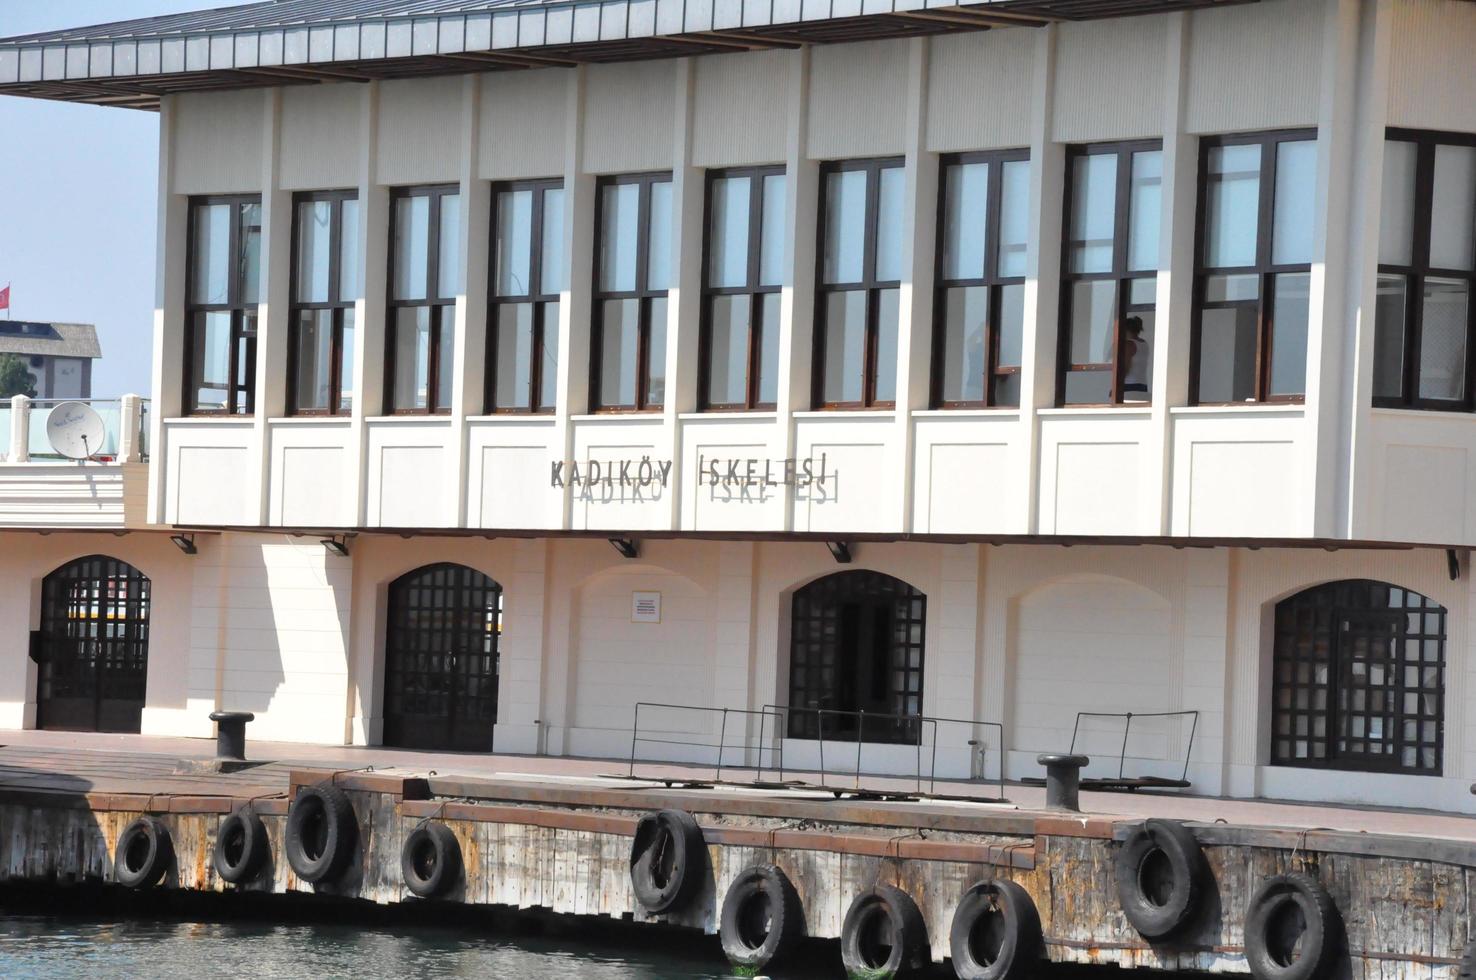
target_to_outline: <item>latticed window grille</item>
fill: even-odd
[[[501,625],[502,589],[494,580],[466,566],[444,563],[417,569],[390,585],[385,664],[384,717],[384,744],[402,747],[470,751],[491,751],[497,712],[498,678],[498,649]]]
[[[1277,604],[1274,649],[1272,762],[1279,765],[1439,775],[1443,766],[1443,710],[1446,609],[1416,592],[1380,582],[1362,580],[1337,582],[1304,591]]]
[[[907,583],[879,572],[856,570],[832,574],[797,591],[793,597],[790,664],[789,733],[791,738],[856,740],[914,745],[919,741],[922,709],[926,595]]]

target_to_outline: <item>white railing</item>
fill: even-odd
[[[136,395],[125,395],[118,399],[33,399],[18,394],[6,402],[0,402],[0,462],[15,463],[58,460],[65,458],[53,449],[47,435],[47,421],[52,409],[65,401],[81,401],[97,411],[104,423],[105,437],[93,459],[104,462],[141,462],[147,459],[146,443],[148,400]]]

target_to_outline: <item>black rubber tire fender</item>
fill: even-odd
[[[131,889],[153,888],[162,881],[173,859],[172,841],[167,827],[155,817],[144,815],[130,823],[119,836],[114,853],[114,878],[117,883]]]
[[[849,975],[883,975],[891,977],[911,977],[931,964],[930,950],[925,921],[914,900],[900,889],[887,885],[882,885],[856,897],[849,907],[842,926],[841,947],[843,964]]]
[[[1043,937],[1039,914],[1031,895],[1017,883],[1007,880],[984,880],[973,885],[963,894],[955,911],[950,932],[950,950],[955,975],[962,980],[1027,980],[1039,972]]]
[[[1132,829],[1117,852],[1114,865],[1117,892],[1121,907],[1128,920],[1139,933],[1149,940],[1164,940],[1192,925],[1200,915],[1205,898],[1215,887],[1213,876],[1201,847],[1192,832],[1182,824],[1171,820],[1150,819]]]
[[[462,858],[460,844],[452,830],[444,823],[430,822],[417,826],[407,837],[402,849],[401,866],[403,879],[410,892],[419,898],[439,898],[449,892],[459,880],[462,868]]]
[[[354,851],[357,832],[357,824],[351,804],[346,794],[335,786],[325,784],[302,788],[290,807],[285,832],[284,848],[290,866],[299,879],[309,883],[316,883],[335,879],[343,872]]]
[[[720,917],[720,940],[724,954],[734,966],[760,969],[777,960],[781,962],[804,936],[806,929],[801,900],[792,882],[782,869],[772,864],[750,866],[739,873],[726,891]]]
[[[1247,963],[1253,977],[1259,980],[1319,980],[1328,976],[1338,957],[1341,928],[1341,919],[1335,904],[1324,885],[1315,877],[1300,871],[1267,878],[1250,899],[1245,924],[1245,947]],[[1301,953],[1295,953],[1292,948],[1300,937]]]
[[[269,842],[264,822],[249,804],[235,811],[223,819],[218,829],[213,854],[213,865],[219,877],[228,883],[238,885],[248,883],[259,876],[269,857]]]
[[[707,855],[705,842],[700,828],[690,814],[681,810],[667,809],[642,817],[637,826],[630,857],[630,879],[636,899],[647,912],[659,915],[681,908],[694,898],[701,886]]]

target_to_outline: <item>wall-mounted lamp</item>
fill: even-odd
[[[852,562],[853,556],[850,546],[847,542],[839,541],[827,541],[826,545],[835,561],[841,564],[848,564]]]
[[[613,537],[609,539],[610,544],[626,559],[636,559],[639,555],[639,548],[637,543],[634,539],[628,538]]]
[[[197,554],[197,548],[194,542],[194,534],[177,534],[171,536],[170,539],[185,555],[192,556]]]
[[[321,543],[327,552],[332,555],[339,557],[349,557],[348,537],[344,535],[321,539]]]
[[[1456,549],[1446,549],[1447,567],[1449,579],[1452,581],[1459,581],[1461,577],[1461,563],[1459,554]]]

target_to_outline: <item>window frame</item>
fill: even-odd
[[[348,201],[359,202],[358,189],[297,192],[292,197],[292,227],[287,380],[287,415],[302,417],[344,417],[352,415],[354,409],[342,410],[343,371],[344,311],[354,311],[357,297],[345,298],[341,295],[343,248],[343,204]],[[300,312],[326,309],[332,312],[332,335],[330,357],[329,408],[300,408],[298,385]],[[299,301],[300,239],[299,208],[303,203],[330,202],[329,300],[321,302]]]
[[[488,257],[488,335],[484,389],[484,415],[547,415],[556,412],[556,402],[544,406],[539,398],[544,382],[542,353],[547,332],[546,314],[548,303],[562,303],[562,292],[533,292],[533,282],[543,289],[544,203],[547,190],[565,190],[563,177],[554,177],[495,182],[491,188],[491,216]],[[533,313],[532,355],[530,359],[529,408],[496,407],[497,361],[497,314],[500,307],[529,304]],[[527,190],[533,192],[533,206],[530,220],[529,293],[523,296],[501,296],[497,295],[496,274],[498,258],[497,212],[500,195]],[[559,327],[556,322],[553,327],[556,340]]]
[[[896,409],[896,400],[876,400],[879,328],[878,319],[879,293],[886,289],[900,289],[901,280],[878,280],[875,275],[878,232],[881,171],[891,169],[905,169],[905,156],[883,156],[830,161],[820,164],[814,288],[815,293],[811,407],[818,411],[872,410],[883,411]],[[832,293],[853,291],[866,293],[866,313],[863,367],[862,400],[858,402],[828,402],[824,399],[826,330],[826,301]],[[826,283],[824,273],[827,222],[826,181],[831,174],[856,171],[867,172],[862,269],[862,278],[856,282]]]
[[[256,303],[244,301],[241,259],[242,234],[241,207],[253,204],[260,210],[263,206],[260,194],[191,195],[187,208],[186,259],[182,388],[182,407],[186,416],[249,418],[255,414],[256,360],[260,316],[262,271],[258,252],[258,295]],[[194,296],[198,245],[196,214],[199,207],[230,206],[227,299],[225,304],[199,303]],[[228,371],[226,389],[226,408],[199,407],[194,400],[199,387],[194,376],[194,359],[196,343],[195,317],[204,313],[229,313],[231,321],[228,349]],[[250,363],[244,383],[238,382],[241,340],[246,341]],[[257,317],[257,329],[246,330],[246,315],[254,311]],[[264,224],[256,225],[259,236]],[[243,408],[236,411],[238,400]]]
[[[1003,276],[999,274],[999,239],[1003,193],[1003,166],[1008,163],[1029,163],[1031,156],[1029,147],[944,154],[940,157],[936,216],[935,269],[930,404],[933,409],[972,409],[997,407],[996,386],[1000,375],[1023,373],[1023,365],[1000,368],[998,364],[1000,332],[1001,297],[1004,287],[1025,284],[1027,276]],[[985,226],[984,276],[980,278],[947,279],[943,264],[946,229],[947,197],[946,173],[949,167],[983,162],[989,164]],[[985,348],[984,400],[948,400],[943,397],[943,365],[947,324],[946,295],[949,289],[984,287],[988,290]],[[1002,406],[1013,410],[1019,406]]]
[[[652,300],[669,298],[670,287],[657,290],[649,288],[650,224],[652,186],[659,183],[673,183],[672,171],[650,171],[599,176],[596,180],[592,288],[589,395],[591,411],[598,414],[653,413],[663,411],[666,398],[656,405],[650,402],[650,367],[651,311]],[[634,290],[601,290],[600,273],[605,248],[604,194],[607,187],[638,184],[637,248]],[[635,403],[631,405],[604,404],[601,382],[604,350],[604,308],[607,300],[638,300]],[[671,312],[668,307],[666,326],[670,343]],[[673,186],[673,212],[679,207]]]
[[[1434,167],[1437,148],[1442,145],[1476,148],[1476,134],[1389,127],[1385,131],[1383,152],[1387,153],[1387,142],[1410,142],[1416,146],[1416,161],[1411,240],[1411,266],[1402,266],[1378,262],[1375,280],[1388,276],[1398,276],[1404,281],[1406,290],[1403,329],[1403,362],[1400,376],[1401,394],[1397,397],[1372,395],[1372,406],[1384,408],[1403,408],[1426,411],[1465,412],[1476,410],[1476,320],[1476,269],[1456,270],[1430,266],[1430,256],[1434,214]],[[1464,280],[1468,287],[1465,382],[1463,399],[1457,400],[1420,398],[1418,368],[1421,356],[1425,282],[1431,278]]]
[[[699,410],[705,412],[771,411],[777,409],[777,402],[759,402],[762,357],[763,306],[758,297],[782,293],[783,284],[765,285],[760,282],[763,250],[764,185],[768,177],[781,176],[788,180],[786,165],[776,164],[715,169],[707,170],[704,185],[701,311],[700,315],[698,401]],[[747,282],[740,286],[714,286],[710,284],[712,244],[713,191],[716,180],[746,178],[750,181],[747,256]],[[715,403],[711,401],[712,308],[714,298],[722,296],[750,296],[750,322],[748,328],[745,380],[745,396],[743,404]]]
[[[1274,286],[1277,275],[1310,275],[1313,263],[1277,264],[1273,261],[1276,186],[1280,143],[1318,141],[1317,128],[1293,128],[1264,131],[1201,136],[1198,154],[1190,342],[1189,406],[1228,407],[1256,404],[1305,405],[1305,392],[1293,395],[1272,395],[1269,391],[1274,354],[1273,343],[1275,324]],[[1199,365],[1204,311],[1211,309],[1233,308],[1246,305],[1248,301],[1228,301],[1206,304],[1205,285],[1211,276],[1252,276],[1258,279],[1255,398],[1247,401],[1202,402]],[[1209,158],[1212,148],[1252,145],[1261,146],[1261,165],[1258,190],[1256,261],[1252,266],[1207,268],[1204,253],[1208,228]],[[1310,336],[1311,320],[1306,327]]]
[[[1107,407],[1140,410],[1152,407],[1154,393],[1150,382],[1147,400],[1124,401],[1124,377],[1127,367],[1122,358],[1122,324],[1135,313],[1156,310],[1156,304],[1132,304],[1130,282],[1151,278],[1157,280],[1161,267],[1163,242],[1159,240],[1159,264],[1151,270],[1128,270],[1132,221],[1133,156],[1142,152],[1163,152],[1163,139],[1150,139],[1073,144],[1066,148],[1063,194],[1055,395],[1054,407],[1071,409]],[[1070,271],[1075,163],[1079,158],[1098,155],[1112,155],[1118,157],[1115,189],[1112,270],[1099,273],[1079,273]],[[1073,285],[1091,280],[1116,283],[1116,313],[1113,326],[1111,379],[1108,402],[1066,402],[1066,384],[1069,373],[1102,373],[1101,362],[1071,362]]]
[[[436,395],[441,382],[440,373],[441,347],[445,331],[444,312],[449,309],[452,319],[451,328],[454,332],[455,297],[440,296],[441,242],[441,210],[445,197],[461,195],[461,187],[456,182],[394,187],[390,191],[387,259],[384,393],[384,415],[450,415],[452,406],[436,404]],[[430,311],[430,331],[427,354],[426,407],[400,408],[395,406],[396,339],[398,329],[396,311],[401,308],[427,307]],[[396,264],[397,202],[417,197],[430,198],[427,235],[426,297],[412,300],[394,298]]]

